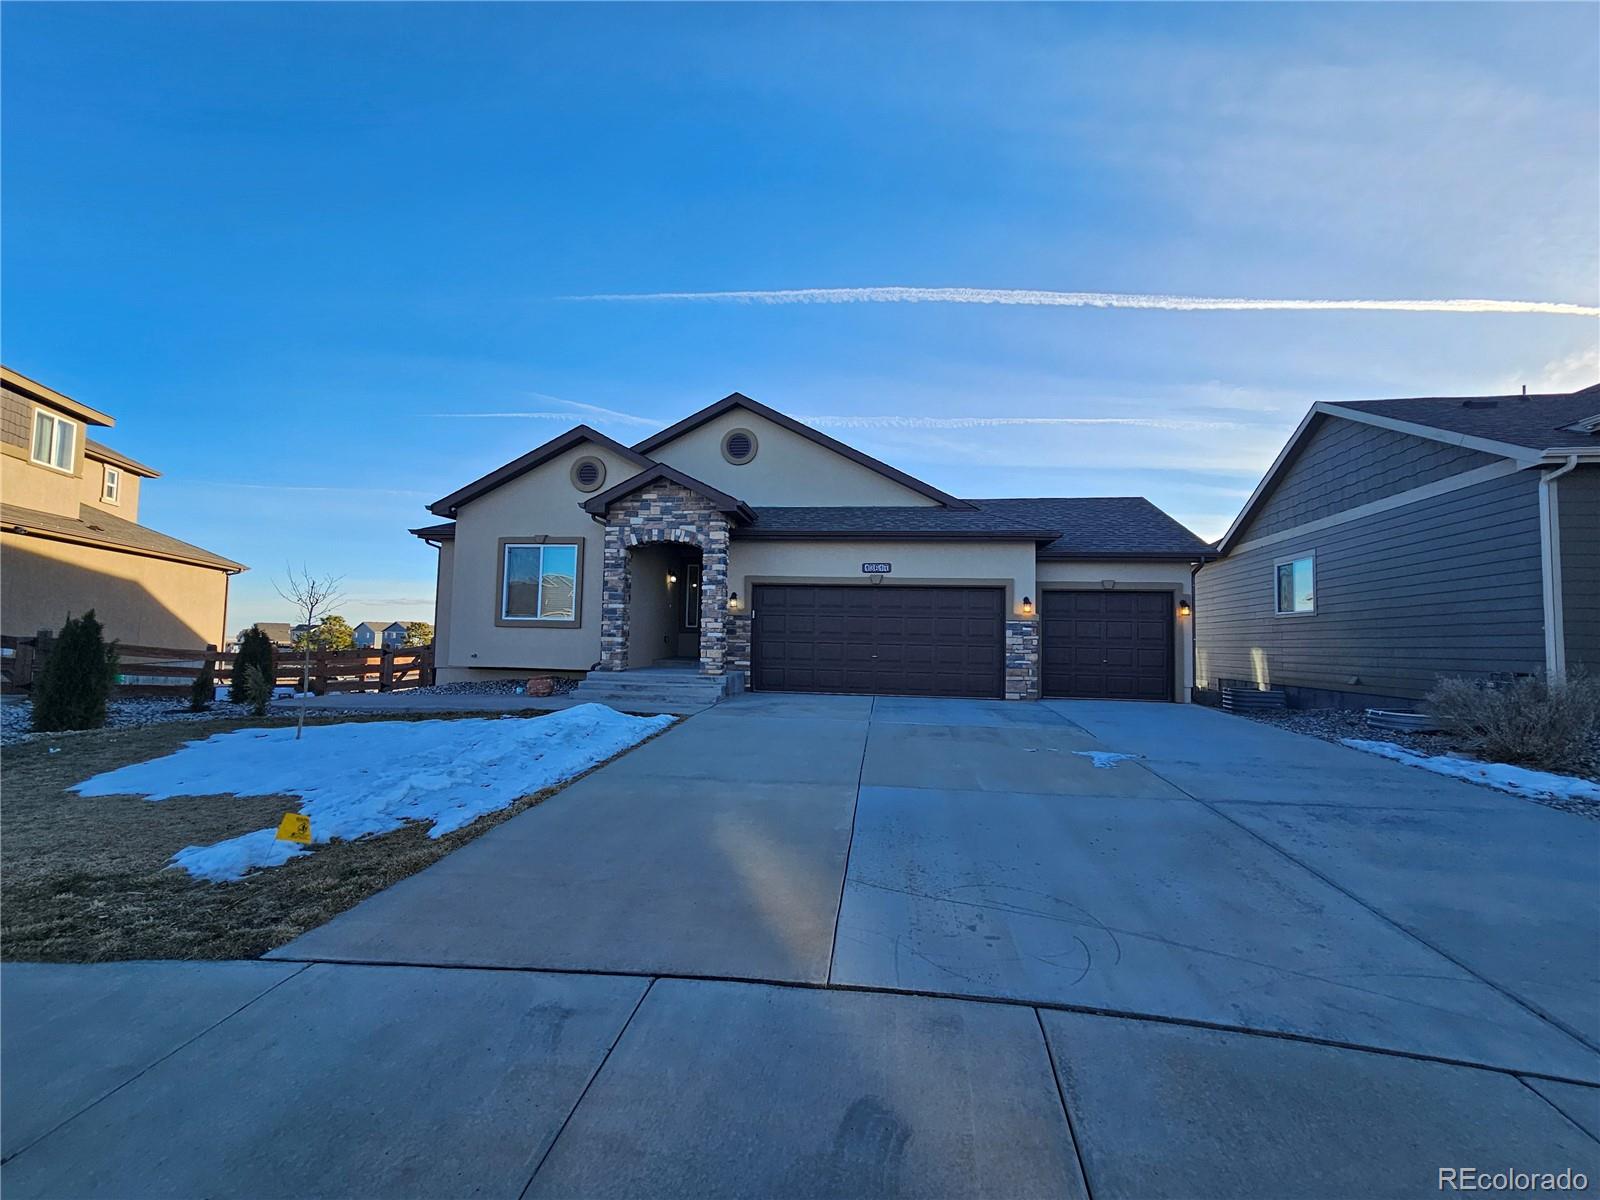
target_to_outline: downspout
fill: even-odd
[[[1568,454],[1562,466],[1541,474],[1539,482],[1539,507],[1541,542],[1541,565],[1545,645],[1546,677],[1550,683],[1565,682],[1566,668],[1560,551],[1559,508],[1554,482],[1577,467],[1580,457],[1576,454]]]
[[[1197,650],[1198,640],[1198,609],[1197,580],[1198,572],[1205,564],[1205,560],[1191,563],[1191,585],[1189,592],[1191,609],[1189,635],[1189,693],[1188,698],[1192,703],[1199,686]]]

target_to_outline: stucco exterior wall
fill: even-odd
[[[1189,702],[1194,684],[1194,617],[1176,616],[1177,602],[1184,596],[1194,597],[1190,564],[1180,561],[1106,561],[1043,561],[1038,564],[1038,589],[1042,592],[1053,588],[1100,590],[1111,584],[1111,590],[1168,592],[1173,596],[1174,626],[1174,683],[1175,699]]]
[[[651,452],[651,457],[756,506],[934,505],[938,502],[751,412],[733,409]],[[721,453],[724,434],[737,427],[754,432],[758,446],[755,458],[743,466],[728,463]]]
[[[1033,542],[831,541],[741,541],[735,538],[730,549],[730,590],[738,592],[743,605],[749,604],[756,583],[823,583],[872,585],[873,579],[896,585],[943,584],[1004,586],[1008,613],[1012,618],[1021,618],[1021,600],[1034,595],[1036,556]],[[890,562],[893,570],[889,576],[862,574],[863,562]]]
[[[441,666],[463,669],[500,668],[524,674],[538,670],[587,670],[600,660],[603,527],[579,507],[590,494],[579,491],[570,480],[571,465],[579,458],[595,456],[606,464],[605,486],[611,486],[638,472],[635,464],[594,444],[582,444],[463,506],[457,515],[453,552],[440,558],[441,571],[449,570],[450,594],[446,604],[441,597],[435,628],[449,626],[439,650]],[[541,536],[582,539],[579,624],[571,628],[497,626],[500,539]]]
[[[80,495],[81,502],[131,522],[137,522],[142,478],[122,467],[119,487],[119,502],[113,505],[103,501],[106,463],[86,456],[80,478]]]
[[[224,646],[228,575],[223,571],[48,539],[0,532],[0,574],[4,577],[3,633],[27,637],[44,628],[58,630],[67,616],[94,609],[108,636],[127,643],[173,647]]]
[[[69,474],[33,463],[27,456],[28,451],[5,445],[0,447],[0,496],[7,503],[38,511],[73,517],[78,516],[82,484],[78,473]]]

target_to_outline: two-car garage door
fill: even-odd
[[[1004,695],[1006,606],[1003,588],[879,586],[757,585],[753,597],[752,685],[756,690],[977,697]],[[1171,701],[1174,687],[1172,595],[1164,592],[1048,591],[1041,598],[1041,683],[1045,696]]]
[[[757,585],[753,597],[752,686],[758,690],[983,697],[1003,696],[1005,652],[1005,594],[1002,588],[880,586]]]

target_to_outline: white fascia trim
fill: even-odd
[[[1272,545],[1298,537],[1399,508],[1514,474],[1526,468],[1518,462],[1504,461],[1477,468],[1296,526],[1292,528],[1274,532],[1233,547],[1229,553],[1239,553]]]
[[[1314,405],[1302,419],[1247,500],[1237,516],[1217,544],[1218,553],[1226,554],[1232,547],[1232,540],[1275,482],[1279,472],[1286,464],[1289,457],[1302,438],[1313,418],[1318,415],[1318,406]]]
[[[1562,682],[1566,679],[1566,667],[1560,545],[1560,528],[1557,480],[1578,466],[1581,457],[1573,453],[1559,468],[1541,474],[1539,484],[1539,504],[1541,547],[1541,575],[1543,603],[1546,676],[1551,683]]]
[[[1317,402],[1313,407],[1315,411],[1448,444],[1514,459],[1526,466],[1539,460],[1543,452],[1523,446],[1459,433],[1424,424],[1400,420],[1344,406],[1337,402]]]

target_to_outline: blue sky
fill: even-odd
[[[164,470],[143,501],[146,522],[252,565],[234,584],[233,623],[288,616],[271,585],[289,563],[344,574],[349,619],[429,616],[433,553],[405,533],[433,499],[582,420],[627,441],[737,389],[805,419],[950,491],[971,496],[1145,494],[1208,537],[1222,531],[1307,405],[1319,399],[1576,387],[1600,380],[1600,321],[1564,313],[1126,308],[855,299],[573,299],[594,296],[900,287],[1006,289],[1252,299],[1495,299],[1600,306],[1600,6],[999,6],[5,5],[3,12],[4,361],[119,418],[105,441]]]

